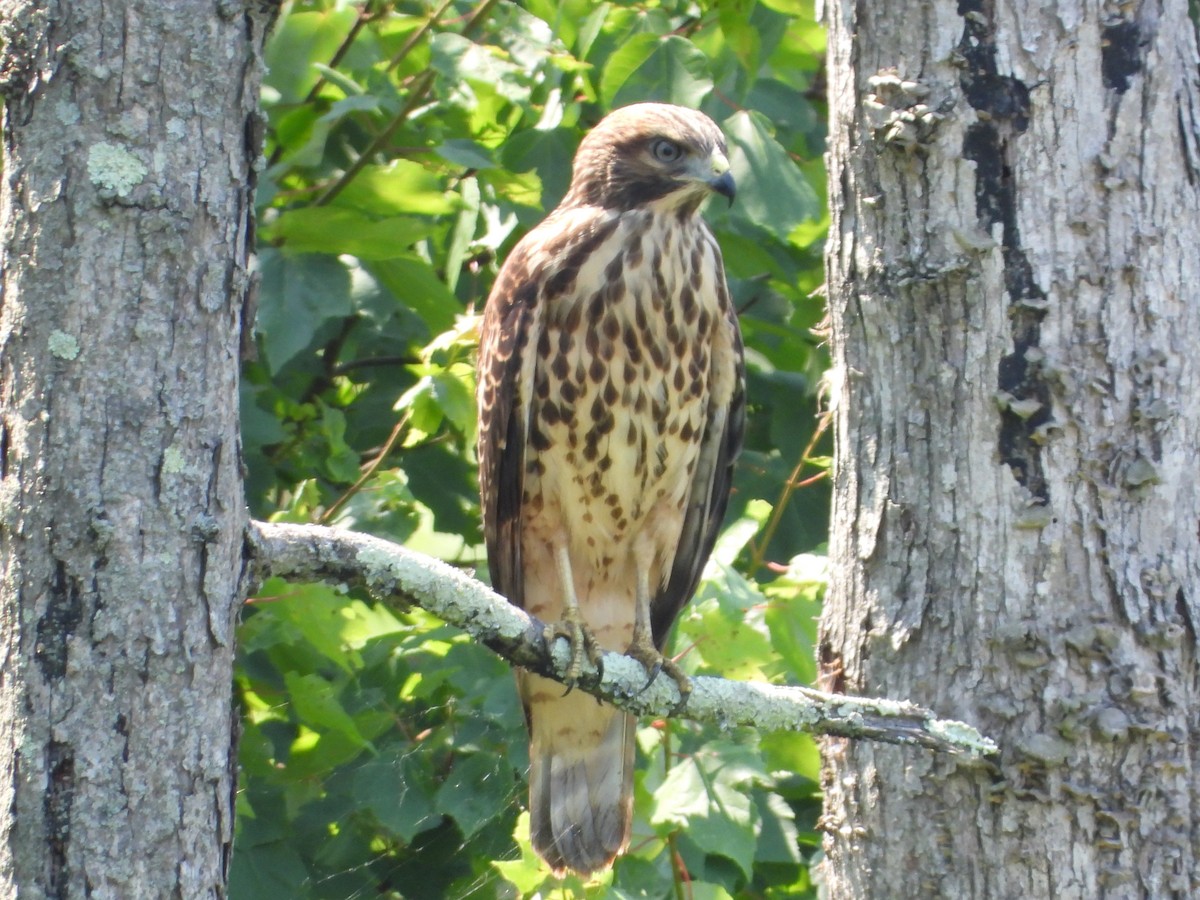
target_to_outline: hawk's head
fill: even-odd
[[[597,206],[613,209],[632,209],[659,201],[668,208],[694,210],[711,190],[733,200],[736,186],[729,170],[724,137],[716,124],[702,112],[678,106],[656,103],[640,103],[618,109],[602,119],[583,140],[575,157],[571,188],[562,206]]]

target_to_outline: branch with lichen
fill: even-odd
[[[508,602],[475,579],[435,559],[372,536],[320,526],[255,522],[247,528],[247,549],[253,579],[275,576],[292,580],[336,582],[361,587],[382,602],[418,606],[465,631],[513,664],[562,682],[570,660],[568,642],[560,637],[547,642],[544,624]],[[682,700],[674,679],[659,676],[646,688],[646,672],[638,662],[621,654],[606,651],[599,671],[585,659],[576,687],[639,716],[662,717],[676,715],[725,728],[744,724],[762,731],[789,730],[918,746],[975,760],[998,752],[995,744],[964,723],[936,718],[930,711],[908,702],[825,693],[808,688],[745,682],[703,676],[692,678],[693,690],[682,712],[674,712]]]

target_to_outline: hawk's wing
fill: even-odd
[[[719,533],[732,485],[734,463],[741,449],[745,422],[745,395],[743,350],[734,307],[728,296],[725,277],[717,250],[718,269],[717,288],[724,296],[727,318],[717,326],[726,328],[729,341],[727,351],[733,356],[733,360],[712,359],[713,372],[735,379],[728,402],[722,403],[714,399],[723,392],[713,389],[714,400],[710,401],[697,464],[690,490],[680,539],[669,578],[650,603],[653,641],[661,651],[671,626],[679,612],[692,598]]]
[[[543,334],[545,302],[573,288],[579,270],[595,249],[612,235],[619,222],[618,217],[603,209],[587,208],[554,213],[518,243],[503,265],[488,300],[481,327],[479,356],[477,365],[479,425],[477,449],[484,528],[493,588],[518,607],[525,607],[521,541],[521,510],[524,492],[526,453],[539,340]]]
[[[540,326],[537,314],[538,282],[530,270],[530,251],[519,245],[503,266],[486,307],[481,332],[477,375],[480,386],[478,448],[479,472],[484,529],[493,588],[518,607],[524,607],[521,559],[521,510],[524,480],[525,444],[528,430],[529,392],[534,354],[526,351],[536,343]]]

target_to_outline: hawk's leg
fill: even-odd
[[[672,715],[682,712],[686,706],[692,689],[691,680],[673,660],[663,655],[653,643],[650,613],[650,595],[648,566],[635,554],[637,574],[636,618],[632,641],[625,654],[641,663],[648,673],[648,679],[642,690],[648,689],[660,673],[664,672],[676,682],[681,699],[671,712]]]
[[[555,548],[555,563],[563,598],[563,612],[560,621],[546,626],[544,637],[548,644],[561,636],[568,640],[571,650],[571,658],[565,677],[568,694],[577,682],[585,655],[602,674],[602,651],[583,618],[575,592],[572,569],[566,546],[561,544]]]

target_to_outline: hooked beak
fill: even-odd
[[[736,183],[729,171],[726,171],[714,177],[707,182],[709,188],[713,191],[727,198],[731,207],[736,196]]]
[[[730,171],[730,165],[724,154],[719,150],[714,150],[710,159],[711,171],[711,177],[707,179],[706,184],[713,191],[727,198],[731,207],[736,195],[736,183]]]

